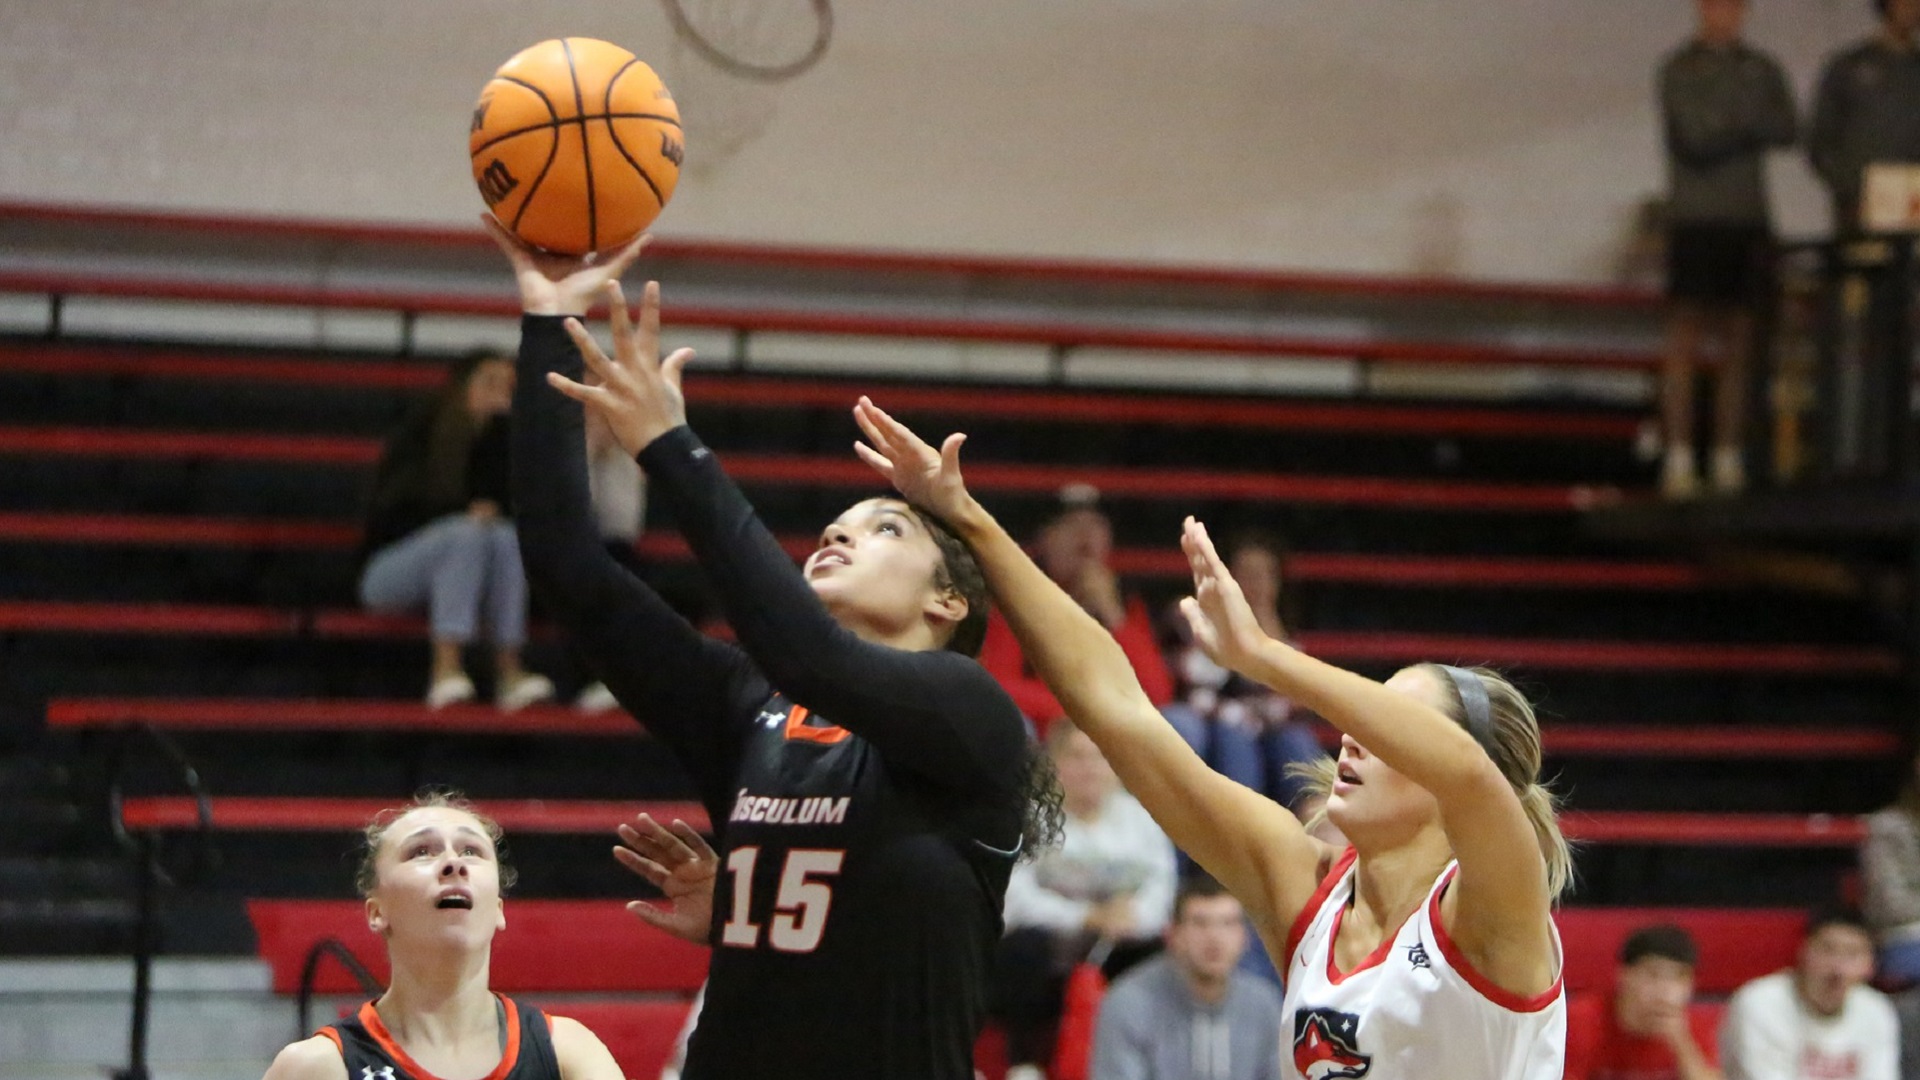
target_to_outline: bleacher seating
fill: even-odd
[[[1854,599],[1764,592],[1705,563],[1598,542],[1579,530],[1587,508],[1646,499],[1651,474],[1629,454],[1638,408],[1548,396],[1516,402],[1286,396],[701,371],[688,380],[693,420],[796,557],[847,499],[881,486],[849,453],[848,405],[862,391],[928,428],[970,431],[968,479],[1018,532],[1047,514],[1062,483],[1094,482],[1115,522],[1117,569],[1156,603],[1181,590],[1185,564],[1172,544],[1180,515],[1280,531],[1296,550],[1286,566],[1300,644],[1311,653],[1379,675],[1411,660],[1492,663],[1515,670],[1542,701],[1549,765],[1568,794],[1567,832],[1579,842],[1580,891],[1560,916],[1571,989],[1603,992],[1621,935],[1643,921],[1681,921],[1702,942],[1701,988],[1716,995],[1790,958],[1801,905],[1830,894],[1860,835],[1860,815],[1886,800],[1900,771],[1903,659],[1874,608]],[[605,854],[610,827],[641,807],[705,824],[668,755],[625,717],[546,707],[509,715],[478,705],[432,712],[417,703],[425,648],[420,621],[371,615],[350,606],[359,491],[384,429],[442,374],[434,361],[361,353],[18,338],[0,343],[0,731],[65,769],[48,800],[83,810],[55,834],[96,861],[112,857],[101,807],[103,745],[129,724],[164,730],[202,770],[226,860],[216,883],[191,894],[196,911],[225,912],[254,936],[208,933],[209,948],[256,949],[274,965],[276,990],[318,936],[364,939],[341,842],[371,813],[427,781],[462,784],[506,826],[526,874],[494,957],[496,986],[555,998],[610,1042],[631,1075],[649,1075],[681,1022],[698,952],[660,939],[611,900],[640,890]],[[1511,366],[1570,373],[1649,370],[1656,358],[1641,346],[1525,347],[1452,338],[1332,340],[1262,327],[1114,325],[1070,308],[1046,318],[668,304],[669,324],[742,333],[946,341],[1239,357],[1325,357],[1410,367]],[[849,279],[896,270],[910,280],[990,277],[998,290],[1084,280],[1112,299],[1167,285],[1186,297],[1224,289],[1238,305],[1294,289],[1415,306],[1432,297],[1398,287],[961,260],[949,266],[841,253],[743,255],[691,245],[661,254],[710,274],[809,264]],[[270,285],[193,275],[3,272],[0,293],[445,315],[510,313],[504,293]],[[123,819],[136,830],[190,831],[200,809],[157,771],[133,769]],[[1442,295],[1446,305],[1571,306],[1643,323],[1649,308],[1631,296],[1464,289]],[[662,522],[639,543],[649,576],[677,603],[706,616],[686,545]],[[536,664],[565,665],[548,633],[533,642]],[[412,243],[422,236],[371,229],[353,243]]]

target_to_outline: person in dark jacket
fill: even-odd
[[[361,602],[375,611],[397,614],[427,612],[431,628],[432,658],[427,703],[435,708],[474,699],[476,688],[461,666],[464,647],[484,636],[494,647],[496,700],[502,708],[515,709],[549,699],[554,691],[551,681],[522,667],[521,650],[526,638],[527,587],[511,512],[508,417],[516,378],[512,358],[479,351],[456,362],[443,389],[415,409],[389,439],[376,470],[363,542],[363,567],[358,589]]]
[[[1920,0],[1874,0],[1881,23],[1880,32],[1829,59],[1819,82],[1808,144],[1810,162],[1833,196],[1835,231],[1845,235],[1860,230],[1861,195],[1865,172],[1871,163],[1920,163]]]
[[[1669,176],[1668,223],[1668,341],[1662,400],[1665,452],[1662,490],[1670,498],[1691,498],[1700,483],[1694,455],[1694,381],[1707,347],[1716,346],[1720,361],[1715,392],[1711,481],[1717,492],[1736,493],[1746,485],[1742,446],[1755,318],[1770,289],[1772,233],[1764,170],[1766,150],[1793,145],[1797,127],[1795,105],[1783,70],[1774,58],[1741,40],[1746,0],[1698,0],[1700,27],[1695,37],[1670,54],[1660,69],[1659,84]]]

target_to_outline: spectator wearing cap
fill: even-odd
[[[1090,1080],[1276,1080],[1280,1079],[1282,999],[1270,983],[1235,970],[1249,939],[1242,907],[1218,882],[1202,875],[1184,880],[1176,894],[1163,953],[1120,976],[1103,999],[1096,1026]]]
[[[1886,996],[1866,985],[1873,972],[1873,942],[1865,924],[1855,912],[1829,908],[1812,915],[1794,967],[1753,980],[1735,992],[1726,1011],[1719,1036],[1720,1058],[1727,1080],[1899,1080],[1900,1031],[1895,1009]]]
[[[1139,597],[1125,593],[1111,564],[1113,539],[1111,521],[1098,505],[1098,491],[1087,484],[1072,484],[1061,490],[1061,510],[1040,529],[1032,545],[1035,562],[1113,635],[1127,655],[1145,693],[1156,706],[1165,706],[1173,697],[1173,679],[1158,645],[1149,611]],[[1027,662],[1009,625],[996,607],[990,616],[979,661],[1000,683],[1041,734],[1064,710]]]
[[[1698,949],[1688,932],[1674,925],[1654,925],[1635,931],[1622,945],[1612,993],[1586,996],[1569,1005],[1565,1080],[1720,1080],[1713,1027],[1690,1011]]]

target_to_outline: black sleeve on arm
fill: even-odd
[[[1020,760],[1026,731],[1014,703],[978,663],[950,651],[914,652],[868,643],[837,623],[714,457],[684,425],[665,434],[644,449],[638,457],[708,575],[743,646],[774,687],[788,697],[872,743],[891,765],[948,788],[1005,783],[1010,763]]]
[[[546,384],[549,370],[580,380],[583,363],[560,317],[524,317],[514,405],[512,471],[520,549],[531,587],[562,623],[621,702],[680,755],[706,790],[712,783],[723,789],[732,782],[741,735],[772,691],[741,650],[701,634],[605,550],[592,512],[585,460],[583,407]]]

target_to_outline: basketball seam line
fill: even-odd
[[[471,148],[470,153],[477,154],[486,151],[504,140],[545,129],[554,129],[571,124],[583,124],[589,121],[631,119],[650,120],[670,125],[678,129],[681,125],[677,119],[664,114],[642,113],[615,113],[610,112],[579,117],[552,120],[515,129],[495,136],[478,146]]]
[[[640,62],[635,58],[622,66],[607,82],[603,107],[608,111],[602,115],[606,120],[607,130],[614,147],[637,173],[653,194],[659,207],[664,211],[666,201],[659,188],[648,172],[627,149],[611,119],[612,99],[614,88],[620,78],[635,64]],[[584,142],[585,132],[583,128],[582,136]]]
[[[510,226],[511,230],[517,233],[521,222],[549,171],[557,153],[558,140],[557,135],[549,149],[547,159],[531,184]],[[504,81],[520,86],[534,93],[548,110],[556,125],[559,120],[557,112],[552,103],[542,89],[515,77],[495,75]]]
[[[599,249],[597,227],[597,201],[589,138],[584,123],[580,131],[583,170],[586,186],[589,234],[588,251],[595,251]],[[585,116],[584,99],[570,45],[570,39],[563,38],[559,40],[568,63],[570,78],[573,88],[577,115]],[[555,146],[559,142],[556,130]]]

